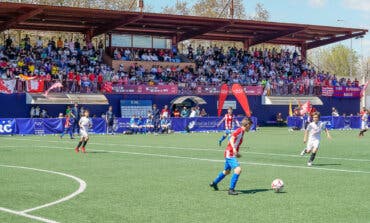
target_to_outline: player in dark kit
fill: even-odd
[[[107,126],[107,134],[113,134],[111,135],[115,134],[113,132],[114,116],[112,109],[112,106],[109,106],[108,110],[105,115]]]

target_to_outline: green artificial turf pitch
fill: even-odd
[[[0,136],[0,222],[105,222],[187,222],[370,222],[370,133],[359,139],[357,135],[359,131],[331,131],[333,140],[328,140],[322,135],[321,148],[312,167],[307,167],[308,155],[302,157],[298,155],[304,147],[302,131],[290,132],[285,128],[262,128],[255,132],[246,133],[241,150],[242,156],[239,160],[243,170],[236,188],[241,193],[237,196],[228,196],[229,175],[219,185],[221,191],[213,191],[208,185],[223,168],[223,153],[226,142],[220,148],[217,142],[222,133],[202,133],[158,135],[92,135],[85,154],[76,154],[74,150],[78,140],[60,139],[56,136]],[[284,193],[274,193],[269,187],[274,178],[281,178],[285,184]],[[80,192],[70,198],[53,205],[32,209],[64,198],[76,192],[80,188]],[[81,181],[59,174],[66,174],[79,179],[86,183],[86,188],[81,187]],[[31,219],[29,215],[39,217],[44,220]],[[27,169],[19,167],[36,168]]]

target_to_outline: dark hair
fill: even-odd
[[[244,126],[250,126],[254,123],[253,122],[249,117],[248,119],[247,117],[243,119],[241,123],[241,127],[242,126],[246,127]]]

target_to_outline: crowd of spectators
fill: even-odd
[[[317,70],[314,66],[301,60],[298,52],[289,50],[265,49],[252,48],[248,51],[231,47],[226,48],[215,45],[211,47],[197,46],[195,51],[191,45],[188,47],[186,56],[196,65],[182,68],[178,65],[166,66],[154,65],[148,70],[134,61],[130,67],[120,66],[116,71],[103,63],[102,59],[104,52],[102,41],[95,47],[90,43],[85,46],[81,46],[81,42],[58,38],[58,40],[51,39],[46,42],[40,37],[32,47],[30,43],[30,38],[26,35],[16,48],[10,36],[5,41],[4,46],[0,48],[0,78],[5,79],[17,79],[16,92],[24,92],[26,88],[25,81],[19,78],[21,74],[27,77],[36,77],[45,80],[44,90],[48,89],[54,82],[61,82],[64,87],[59,91],[76,93],[83,92],[100,92],[105,82],[110,82],[119,85],[177,85],[180,93],[192,93],[199,87],[218,87],[223,83],[231,84],[236,83],[253,86],[263,86],[265,95],[321,95],[321,86],[360,86],[357,79],[352,80],[348,78],[337,78],[336,75]],[[153,61],[170,61],[174,58],[170,50],[156,49],[149,50],[145,49],[114,49],[114,59]]]
[[[167,62],[180,62],[180,59],[176,58],[176,56],[171,50],[167,49],[141,49],[119,48],[115,48],[112,55],[115,60],[134,61],[151,61],[158,62],[156,61]]]

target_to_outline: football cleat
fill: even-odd
[[[220,190],[219,189],[217,185],[218,184],[216,184],[212,182],[212,183],[208,185],[211,187],[216,191]]]
[[[228,194],[231,195],[238,195],[238,193],[233,189],[229,189]]]

